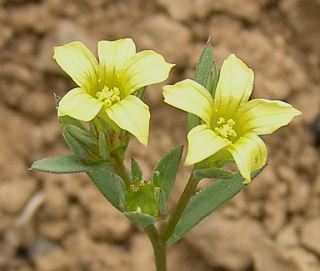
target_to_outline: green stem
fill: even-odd
[[[161,239],[155,226],[154,225],[150,225],[145,228],[144,229],[150,240],[153,247],[155,261],[156,269],[158,271],[165,271],[167,270],[166,265],[166,243]]]
[[[198,182],[193,176],[193,174],[192,173],[185,188],[179,200],[175,209],[170,217],[170,218],[166,226],[161,235],[161,239],[165,242],[169,239],[175,228],[182,214],[190,199],[193,195],[196,189]]]
[[[130,180],[129,177],[127,173],[127,169],[125,167],[123,162],[118,154],[114,156],[113,162],[113,166],[117,173],[123,180],[125,183],[128,188],[130,184]]]

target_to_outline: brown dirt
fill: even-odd
[[[320,108],[319,78],[320,58],[320,2],[316,0],[243,0],[239,1],[225,0],[216,1],[204,0],[96,0],[92,1],[34,0],[0,0],[0,221],[0,270],[12,271],[115,270],[154,270],[151,248],[148,239],[108,204],[84,175],[52,176],[27,171],[32,161],[49,155],[66,153],[55,116],[53,92],[63,95],[73,84],[52,60],[52,46],[77,39],[82,40],[94,51],[97,40],[132,36],[140,49],[151,48],[163,53],[169,61],[177,65],[169,80],[170,83],[191,76],[204,43],[211,34],[218,64],[231,52],[235,52],[254,69],[256,77],[254,96],[288,101],[303,112],[303,116],[271,136],[265,137],[269,147],[269,165],[263,174],[229,204],[207,219],[181,241],[169,249],[169,270],[284,271],[320,271],[320,159],[310,127]],[[149,148],[144,148],[132,141],[128,154],[137,156],[146,172],[150,173],[153,164],[170,148],[185,141],[185,114],[162,103],[160,85],[150,87],[147,101],[152,107],[151,139]],[[183,186],[187,173],[184,169],[172,200],[176,199]]]

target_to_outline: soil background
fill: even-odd
[[[0,0],[0,271],[53,271],[76,270],[101,271],[154,270],[151,247],[146,237],[107,203],[85,175],[47,175],[27,171],[33,161],[50,155],[67,153],[56,118],[53,94],[63,95],[74,85],[52,59],[53,46],[79,39],[96,52],[97,40],[111,40],[123,37],[133,37],[139,50],[149,48],[164,54],[169,62],[177,64],[166,83],[173,83],[187,77],[192,78],[196,62],[207,39],[211,35],[218,67],[230,53],[235,53],[255,70],[255,97],[285,100],[303,112],[293,123],[270,136],[264,137],[269,149],[268,166],[258,178],[228,204],[200,224],[184,238],[169,249],[169,270],[186,271],[320,271],[320,158],[312,128],[320,109],[319,75],[320,61],[320,0],[94,0],[90,1],[62,0]],[[174,146],[185,143],[185,114],[163,104],[160,84],[148,89],[147,100],[152,112],[150,147],[144,148],[135,141],[130,145],[128,157],[136,156],[147,176],[158,159]],[[172,198],[173,203],[183,188],[188,171],[183,167]]]

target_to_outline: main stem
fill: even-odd
[[[166,242],[161,239],[159,234],[155,226],[154,225],[150,225],[145,228],[144,229],[150,240],[153,247],[155,261],[156,269],[158,271],[165,271],[167,270],[166,265]]]
[[[173,232],[182,214],[190,199],[193,195],[196,189],[198,182],[193,176],[192,173],[187,184],[178,202],[176,207],[171,216],[163,232],[160,234],[154,225],[150,225],[144,228],[144,230],[148,236],[150,240],[153,247],[156,269],[158,271],[167,271],[166,254],[166,242],[169,238]],[[115,158],[115,163],[114,165],[117,172],[123,179],[128,187],[129,183],[129,179],[124,165],[119,156],[117,155]]]
[[[198,183],[198,180],[195,179],[192,174],[191,175],[185,188],[178,202],[176,207],[171,216],[164,230],[161,235],[161,239],[165,242],[167,241],[173,232],[184,210],[195,191]]]

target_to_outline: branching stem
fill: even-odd
[[[196,189],[198,182],[193,176],[193,174],[192,173],[185,188],[178,202],[176,207],[173,212],[168,222],[161,235],[161,239],[165,242],[167,241],[173,232],[182,214],[190,199],[193,195]]]

